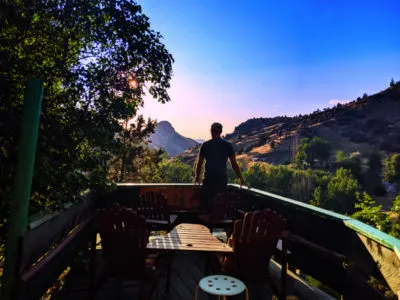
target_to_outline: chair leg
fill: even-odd
[[[287,242],[286,238],[282,238],[282,253],[283,255],[281,269],[281,292],[280,299],[286,299],[287,289]]]
[[[96,270],[95,266],[96,264],[95,259],[96,261],[96,239],[97,235],[98,234],[94,233],[91,240],[90,247],[90,252],[89,281],[89,298],[90,300],[94,300],[95,299],[95,295],[96,287],[95,289],[96,282],[95,278]]]
[[[195,291],[195,295],[194,300],[198,300],[198,297],[199,285],[197,285]]]

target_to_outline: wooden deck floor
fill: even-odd
[[[168,291],[166,291],[166,272],[162,275],[152,296],[151,300],[185,300],[194,299],[194,292],[198,283],[205,275],[206,258],[205,254],[197,252],[186,252],[182,251],[174,254],[171,267],[170,278],[170,286]],[[75,274],[72,273],[66,277],[62,290],[53,295],[52,299],[59,300],[73,299],[78,300],[88,299],[89,293],[88,294],[89,278],[87,273]],[[134,282],[122,282],[118,288],[116,281],[112,279],[107,279],[99,290],[97,290],[95,300],[113,299],[130,300],[138,299],[139,284]],[[250,295],[250,299],[272,299],[272,293],[267,285],[260,287],[249,287]],[[101,276],[101,273],[105,272],[105,267],[99,255],[97,266],[97,276]],[[216,299],[201,292],[199,292],[199,300],[209,300]],[[244,299],[243,295],[235,297],[231,297],[228,299]],[[212,269],[211,272],[215,273]]]
[[[210,269],[209,272],[205,272],[206,262],[206,255],[200,252],[186,251],[174,252],[171,266],[169,291],[166,290],[167,274],[166,270],[162,273],[152,294],[151,300],[185,300],[194,299],[194,292],[199,281],[205,276],[219,273],[216,269]],[[88,271],[82,271],[74,272],[72,267],[72,272],[69,273],[63,281],[62,289],[51,296],[51,300],[84,300],[89,299],[89,276]],[[128,299],[132,300],[139,299],[138,294],[140,286],[138,282],[131,282],[127,281],[119,284],[113,279],[107,279],[96,292],[95,297],[96,300],[114,299],[123,300]],[[322,299],[332,300],[335,299],[320,290],[312,286],[294,273],[288,271],[287,288],[288,299],[294,300],[297,299],[317,300]],[[255,300],[275,299],[271,289],[267,284],[260,286],[251,285],[247,284],[249,289],[250,299]],[[101,256],[101,248],[100,243],[96,251],[96,279],[102,277],[106,272],[105,264]],[[279,286],[280,276],[280,265],[271,260],[269,271],[272,279],[278,287]],[[199,300],[211,300],[217,298],[201,292],[199,294]],[[244,295],[240,295],[228,298],[234,300],[244,299]],[[223,234],[220,238],[224,239]]]

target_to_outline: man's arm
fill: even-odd
[[[240,184],[243,185],[247,185],[244,180],[239,166],[238,166],[235,155],[233,155],[229,157],[232,167],[235,172],[237,176],[240,180]]]
[[[200,183],[201,183],[201,179],[200,179],[202,167],[204,161],[204,157],[199,154],[198,156],[196,168],[195,175],[195,182]]]

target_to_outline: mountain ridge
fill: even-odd
[[[169,121],[162,121],[158,122],[154,133],[149,137],[150,145],[154,148],[160,149],[164,149],[170,156],[176,156],[182,153],[187,149],[197,145],[199,143],[193,139],[189,138],[183,136],[177,132]]]
[[[331,108],[319,109],[309,114],[291,117],[281,116],[270,118],[255,118],[249,119],[235,127],[233,132],[224,136],[227,140],[233,143],[238,159],[249,160],[259,160],[277,164],[289,163],[293,161],[299,145],[302,138],[317,136],[328,141],[334,150],[343,150],[348,153],[358,151],[366,156],[373,152],[380,152],[383,156],[389,153],[400,152],[400,83],[397,84],[373,95],[360,97],[353,101],[343,104],[338,104]],[[198,146],[193,149],[187,150],[181,156],[182,160],[192,164],[198,152]]]

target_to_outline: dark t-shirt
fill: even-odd
[[[206,159],[205,172],[205,181],[210,182],[208,183],[222,184],[227,182],[226,166],[228,157],[233,156],[234,154],[234,149],[231,143],[221,138],[209,140],[203,143],[200,149],[200,155]]]

